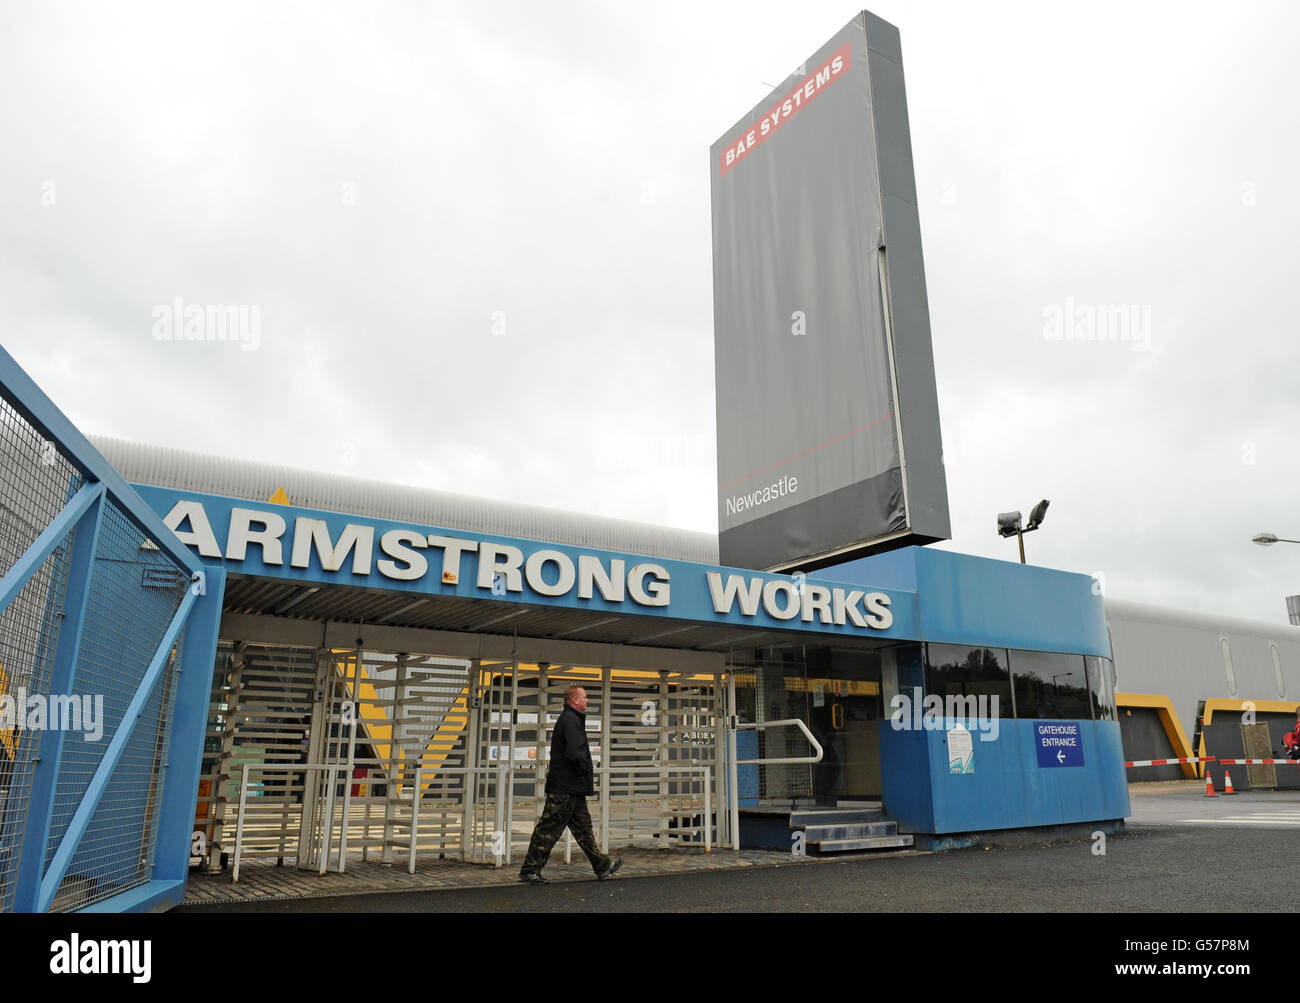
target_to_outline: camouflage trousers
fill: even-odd
[[[597,876],[610,866],[612,859],[601,853],[595,841],[592,822],[584,795],[547,793],[542,815],[536,825],[520,872],[521,876],[540,873],[547,863],[551,851],[567,826],[575,841],[587,856]]]

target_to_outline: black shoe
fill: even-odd
[[[620,858],[615,860],[603,871],[597,875],[598,880],[605,880],[612,877],[623,865],[623,860]]]
[[[540,885],[552,883],[550,879],[539,873],[521,873],[519,876],[519,881],[536,885]]]

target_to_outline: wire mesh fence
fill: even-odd
[[[188,574],[128,519],[119,505],[111,501],[105,509],[91,576],[80,649],[71,695],[82,704],[83,729],[66,732],[47,848],[48,866],[101,761],[110,739],[116,733],[190,584]],[[55,899],[55,910],[79,908],[147,880],[157,828],[157,811],[163,778],[162,759],[180,644],[167,655],[170,662],[154,685]]]
[[[40,730],[28,727],[28,705],[41,706],[47,700],[63,605],[73,532],[69,531],[17,596],[0,614],[0,912],[11,910],[15,875],[21,850]],[[10,571],[83,482],[80,473],[4,399],[0,398],[0,576]]]
[[[40,857],[48,870],[191,585],[189,571],[135,524],[120,500],[108,494],[71,528],[0,615],[0,763],[0,912],[13,910],[17,873],[27,838],[47,837]],[[156,845],[169,725],[180,643],[161,655],[167,663],[145,697],[141,714],[125,724],[132,729],[50,906],[55,912],[79,909],[149,880]],[[10,572],[82,487],[86,475],[24,417],[6,387],[0,392],[0,575]],[[36,765],[41,756],[59,763],[51,798],[38,806],[31,803]],[[76,534],[92,534],[94,546],[85,580],[69,580]],[[50,691],[59,652],[69,661],[76,644],[69,685]],[[78,633],[60,631],[71,603],[83,611]]]

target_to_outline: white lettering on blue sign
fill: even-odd
[[[374,574],[395,582],[423,582],[432,572],[441,585],[472,586],[498,597],[512,593],[554,598],[594,599],[657,608],[671,606],[671,573],[661,563],[641,562],[630,567],[624,558],[583,553],[573,554],[544,546],[528,551],[509,543],[435,534],[399,527],[379,533],[373,524],[353,520],[340,525],[321,517],[232,505],[223,549],[202,500],[178,499],[163,518],[165,525],[202,557],[234,563],[254,561],[269,569],[289,567],[299,571],[365,577]],[[775,620],[887,630],[895,623],[889,594],[815,584],[781,576],[704,572],[714,612],[720,615],[765,616]],[[467,555],[473,558],[469,581],[462,582]],[[431,553],[441,551],[441,563]]]
[[[1079,722],[1065,721],[1034,721],[1034,728],[1038,767],[1067,767],[1084,765],[1081,728]]]

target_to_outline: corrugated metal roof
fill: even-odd
[[[525,637],[708,651],[725,651],[734,645],[746,649],[799,642],[799,630],[754,630],[730,624],[695,623],[646,615],[529,606],[453,596],[416,596],[338,585],[308,587],[295,583],[279,583],[235,574],[228,579],[222,607],[229,613],[279,616],[315,622],[339,622],[509,636],[513,632]],[[828,637],[827,644],[848,647],[877,647],[888,642],[873,638]]]
[[[299,469],[292,467],[210,455],[99,436],[87,437],[129,482],[265,502],[282,486],[295,506],[404,522],[466,532],[500,535],[567,545],[712,564],[718,563],[717,535],[586,514]]]
[[[1300,632],[1294,625],[1193,611],[1105,597],[1104,606],[1108,621],[1118,620],[1157,623],[1174,627],[1233,632],[1266,639],[1293,642],[1300,638]]]

